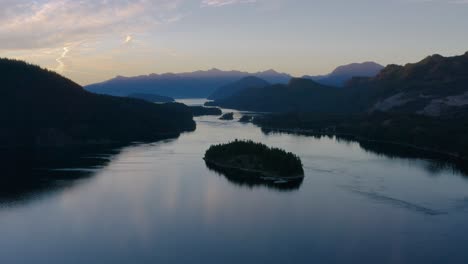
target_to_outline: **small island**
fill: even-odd
[[[302,163],[299,157],[292,153],[276,148],[271,148],[263,144],[250,141],[235,140],[235,141],[227,144],[215,145],[211,146],[206,152],[204,158],[205,162],[213,167],[217,167],[222,170],[232,170],[247,173],[250,177],[254,176],[263,180],[270,181],[277,183],[287,183],[290,181],[301,179],[305,176]]]
[[[233,120],[234,118],[234,113],[231,112],[229,113],[224,114],[218,119],[223,120]]]
[[[253,118],[253,116],[245,115],[244,115],[240,118],[239,122],[244,123],[248,123],[252,122]]]

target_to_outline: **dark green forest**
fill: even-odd
[[[468,119],[465,115],[440,118],[436,118],[419,115],[395,114],[377,112],[370,115],[331,115],[333,114],[326,115],[306,113],[273,114],[255,117],[254,123],[265,129],[275,129],[317,134],[342,135],[354,137],[358,139],[375,140],[407,145],[413,147],[445,153],[460,158],[468,158],[468,139],[467,135],[468,127]]]
[[[260,170],[282,176],[292,175],[293,176],[301,175],[304,173],[302,163],[299,157],[294,154],[278,148],[272,148],[260,143],[256,143],[252,141],[236,140],[227,144],[212,145],[205,153],[205,160],[234,167],[239,167],[247,169]]]
[[[181,132],[196,129],[190,109],[186,105],[176,103],[164,104],[156,104],[137,99],[94,94],[86,91],[81,86],[54,72],[20,61],[5,59],[0,59],[0,76],[1,80],[0,93],[0,143],[0,147],[35,146],[61,146],[85,144],[99,144],[115,142],[142,141],[176,135]]]

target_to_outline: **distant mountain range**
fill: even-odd
[[[311,79],[321,84],[326,85],[339,87],[343,87],[346,83],[348,81],[354,77],[374,77],[385,67],[381,65],[374,62],[365,62],[363,63],[354,63],[337,67],[334,71],[329,74],[320,76],[304,76],[301,78]]]
[[[378,111],[385,112],[418,114],[434,116],[450,115],[462,112],[468,112],[468,52],[463,55],[445,58],[439,55],[430,56],[418,63],[408,64],[404,66],[390,65],[381,70],[375,77],[353,77],[342,89],[324,85],[309,79],[292,79],[287,85],[281,84],[273,85],[260,88],[251,88],[240,91],[227,98],[220,99],[208,104],[243,110],[271,112],[310,112],[333,113],[362,113]],[[336,72],[343,72],[342,68]]]
[[[280,73],[274,70],[269,70],[261,72],[253,73],[238,71],[223,71],[215,68],[207,71],[199,71],[183,73],[176,73],[154,74],[131,77],[126,77],[118,76],[105,82],[88,85],[85,89],[94,93],[118,96],[127,96],[130,94],[154,94],[176,98],[206,98],[211,96],[213,99],[217,99],[215,93],[217,89],[231,90],[223,86],[237,85],[232,83],[236,82],[243,78],[250,77],[255,77],[263,80],[271,84],[287,84],[293,76],[285,73]],[[322,76],[303,76],[306,78],[314,80],[321,84],[338,87],[342,86],[353,77],[373,77],[384,67],[374,62],[367,62],[365,63],[357,63],[341,66],[337,68],[330,74]]]
[[[182,104],[173,103],[169,104],[155,104],[136,99],[94,94],[86,91],[79,85],[53,72],[19,61],[4,59],[0,59],[0,76],[2,84],[0,88],[0,121],[2,125],[0,132],[0,147],[25,147],[64,146],[90,144],[126,143],[133,141],[153,140],[162,137],[175,136],[182,132],[195,129],[195,123],[192,118],[192,114],[189,108]]]
[[[86,86],[85,89],[94,93],[118,96],[127,96],[134,93],[155,94],[177,98],[206,98],[211,95],[214,91],[220,87],[248,76],[255,76],[271,83],[286,83],[291,79],[291,75],[270,70],[262,72],[252,73],[237,71],[222,71],[218,69],[212,69],[207,71],[199,71],[184,73],[180,73],[152,74],[143,76],[131,77],[125,77],[119,76],[113,79],[103,82]]]

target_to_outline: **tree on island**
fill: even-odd
[[[304,173],[302,163],[299,157],[294,154],[278,148],[272,148],[260,143],[256,143],[250,140],[245,141],[236,139],[236,140],[230,143],[211,146],[205,153],[205,160],[208,162],[214,163],[223,167],[228,167],[246,170],[263,172],[269,176],[286,177],[293,177],[305,174]]]

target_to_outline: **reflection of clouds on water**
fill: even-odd
[[[112,147],[104,148],[91,147],[87,148],[64,148],[37,150],[5,150],[0,152],[0,158],[1,162],[0,166],[2,170],[0,190],[0,206],[12,206],[21,205],[29,201],[39,199],[84,183],[91,179],[93,175],[112,161],[112,156],[118,153],[118,149]]]

